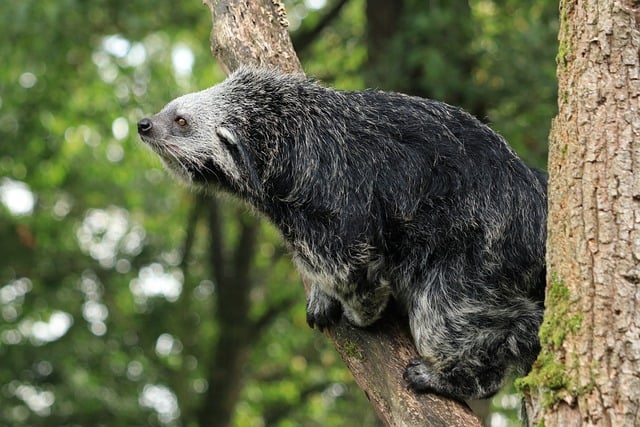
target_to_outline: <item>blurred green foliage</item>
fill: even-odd
[[[147,1],[5,0],[0,17],[0,58],[0,242],[0,425],[52,426],[57,425],[194,425],[207,387],[207,366],[219,329],[213,313],[216,289],[208,263],[207,230],[203,220],[193,224],[195,238],[190,259],[182,260],[188,220],[197,203],[194,193],[175,184],[158,162],[137,140],[135,122],[177,95],[213,84],[225,77],[209,55],[210,12],[199,2],[163,3]],[[455,103],[480,114],[532,164],[544,166],[548,128],[555,111],[556,4],[548,0],[524,4],[514,0],[430,1],[404,0],[402,18],[384,53],[386,60],[378,64],[367,63],[365,0],[350,0],[317,40],[300,53],[306,71],[328,84],[351,90],[369,85],[424,95]],[[324,337],[306,328],[303,291],[274,229],[262,224],[254,266],[251,315],[257,318],[280,301],[295,298],[298,303],[282,311],[256,342],[241,381],[244,385],[233,423],[238,426],[271,425],[287,426],[378,425],[367,401]],[[332,2],[288,0],[292,34],[315,25]],[[223,199],[225,239],[237,239],[237,215],[244,210]],[[506,398],[501,406],[515,406]],[[507,422],[497,414],[495,423]]]

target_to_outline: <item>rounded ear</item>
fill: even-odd
[[[237,145],[238,141],[236,135],[229,130],[229,129],[223,126],[221,126],[216,129],[216,134],[222,142],[228,145]]]

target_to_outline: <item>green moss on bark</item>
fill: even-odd
[[[541,406],[549,407],[567,394],[576,395],[584,391],[578,389],[572,385],[573,381],[567,374],[567,367],[564,362],[566,350],[562,346],[567,334],[575,334],[580,330],[583,320],[582,313],[572,314],[571,305],[575,303],[575,299],[570,293],[568,288],[558,276],[553,275],[551,285],[548,289],[545,304],[548,309],[545,316],[539,332],[540,341],[542,349],[530,373],[525,377],[516,380],[516,388],[522,393],[529,395],[535,394],[541,396]]]
[[[566,67],[573,47],[569,43],[568,33],[569,17],[569,13],[574,9],[574,3],[570,1],[565,1],[561,2],[559,22],[560,26],[560,40],[558,52],[556,56],[556,63],[563,68]]]
[[[345,354],[349,357],[352,358],[359,360],[363,360],[364,359],[364,355],[362,351],[358,345],[350,341],[344,345]]]

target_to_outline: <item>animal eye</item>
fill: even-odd
[[[186,119],[180,116],[176,118],[175,121],[178,126],[183,127],[187,125],[188,124]]]

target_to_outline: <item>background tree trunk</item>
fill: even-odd
[[[253,284],[249,268],[255,257],[258,229],[256,220],[243,220],[240,214],[238,241],[232,246],[225,242],[225,235],[218,200],[213,196],[206,196],[210,250],[210,263],[217,288],[218,295],[215,308],[216,318],[220,326],[220,332],[215,344],[213,354],[209,356],[208,379],[208,388],[198,414],[199,425],[203,427],[223,427],[229,425],[242,388],[242,380],[245,367],[252,346],[256,341],[254,333],[256,325],[249,315],[250,305],[250,294]]]
[[[559,113],[554,123],[550,140],[550,159],[547,310],[541,333],[543,349],[531,375],[521,382],[529,395],[528,410],[532,425],[563,426],[585,425],[640,426],[640,179],[640,119],[638,112],[640,93],[639,49],[640,45],[640,2],[632,0],[606,1],[587,0],[579,2],[564,0],[560,2],[560,47],[558,55]]]
[[[466,405],[439,396],[426,394],[418,395],[408,390],[402,378],[404,367],[416,353],[407,326],[389,309],[386,316],[373,327],[365,329],[352,327],[344,321],[325,333],[333,342],[358,383],[370,399],[377,414],[387,425],[418,426],[479,426],[480,422]],[[212,39],[212,52],[228,73],[242,64],[267,65],[289,72],[302,72],[302,68],[293,49],[287,30],[287,21],[284,6],[277,0],[266,0],[250,2],[233,0],[224,1],[204,0],[211,9],[213,21]]]
[[[487,98],[478,94],[479,86],[472,78],[481,58],[472,48],[479,32],[473,25],[471,6],[469,0],[431,0],[427,2],[413,2],[405,0],[367,0],[365,8],[367,27],[366,35],[367,53],[367,64],[364,70],[366,85],[370,87],[380,87],[413,95],[440,100],[463,108],[483,121],[487,115]],[[409,44],[416,50],[409,56],[405,48]],[[457,77],[450,80],[444,78],[444,74]],[[450,81],[445,90],[444,81]]]

